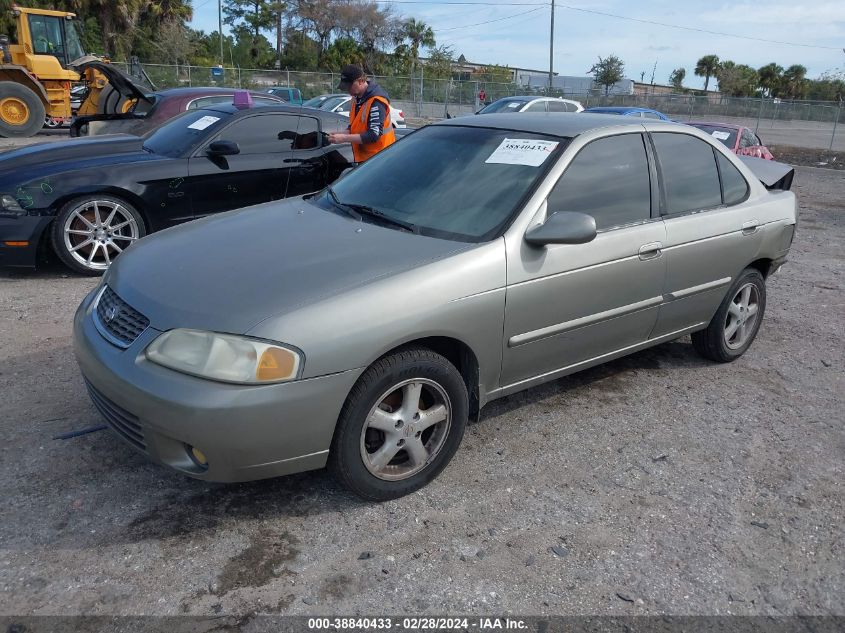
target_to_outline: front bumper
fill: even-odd
[[[223,482],[249,481],[325,467],[335,426],[343,403],[362,370],[352,370],[316,378],[264,386],[242,386],[219,383],[182,374],[147,361],[141,352],[161,333],[150,326],[129,348],[123,350],[107,342],[94,326],[90,309],[96,290],[83,301],[74,317],[74,347],[77,359],[95,405],[109,424],[126,443],[155,461],[200,479]],[[203,470],[188,455],[188,446],[197,447],[207,456],[208,466]]]
[[[38,246],[43,232],[53,219],[52,217],[25,215],[15,218],[0,217],[0,266],[9,267],[36,267]],[[5,242],[28,242],[28,246],[7,246]]]

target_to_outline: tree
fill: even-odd
[[[319,44],[308,36],[306,33],[300,30],[288,30],[287,38],[285,43],[281,60],[281,64],[282,68],[290,68],[302,70],[313,70],[317,68],[319,55]]]
[[[712,54],[704,56],[698,60],[694,72],[695,76],[701,76],[705,77],[704,91],[708,91],[710,77],[715,75],[719,67],[719,56]]]
[[[257,66],[263,65],[259,62],[263,46],[261,31],[271,28],[274,24],[275,18],[265,0],[228,0],[223,6],[224,22],[234,27],[238,32],[237,39],[240,44],[244,42],[246,32],[250,33],[253,41],[249,49],[250,57],[253,64]]]
[[[347,37],[341,37],[332,42],[327,49],[322,57],[320,64],[323,69],[330,70],[336,70],[341,68],[346,65],[351,64],[363,65],[364,57],[364,53],[361,47],[354,39]]]
[[[715,76],[719,83],[719,89],[722,94],[727,96],[742,97],[746,97],[753,96],[756,92],[759,80],[756,70],[746,65],[737,65],[734,61],[727,60],[720,63]]]
[[[680,93],[683,89],[683,82],[685,78],[686,73],[685,69],[681,67],[673,70],[669,77],[669,80],[674,89]]]
[[[415,70],[419,57],[420,47],[434,48],[436,45],[435,35],[433,29],[425,23],[412,18],[403,23],[401,30],[396,35],[395,43],[397,44],[396,53],[404,57],[409,60],[411,73]]]
[[[432,49],[429,54],[425,67],[426,76],[435,79],[452,79],[452,66],[454,62],[454,53],[450,46],[444,45]]]
[[[606,96],[608,95],[610,87],[622,80],[624,73],[624,63],[615,54],[603,59],[599,56],[598,61],[588,72],[594,74],[594,82],[600,86],[604,86]]]
[[[783,68],[777,64],[773,62],[758,69],[759,85],[763,90],[764,96],[777,96],[780,86],[783,72]]]
[[[806,79],[807,70],[805,66],[797,64],[791,66],[784,71],[782,78],[782,87],[785,95],[792,99],[801,99],[805,98],[808,88],[808,83]]]

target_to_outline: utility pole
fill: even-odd
[[[553,64],[554,42],[554,17],[555,1],[551,0],[551,8],[550,31],[550,47],[549,56],[550,54],[549,71],[548,88],[550,94],[553,86]]]
[[[224,64],[224,57],[223,34],[222,27],[223,23],[222,16],[222,0],[218,0],[218,8],[219,30],[220,52],[220,64],[222,68]]]

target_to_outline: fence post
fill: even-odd
[[[829,150],[829,151],[833,152],[833,147],[838,121],[840,117],[842,109],[842,102],[840,99],[839,107],[838,105],[836,116],[834,123]]]
[[[763,106],[764,99],[762,94],[761,93],[760,103],[757,120],[755,128],[755,135],[758,131],[762,114]]]

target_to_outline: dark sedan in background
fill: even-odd
[[[353,161],[350,145],[328,145],[328,133],[345,130],[349,120],[336,114],[287,106],[249,108],[227,104],[189,110],[145,136],[116,135],[31,146],[0,154],[0,265],[35,267],[39,249],[52,249],[64,263],[77,272],[99,275],[134,241],[152,232],[214,213],[316,191],[334,181]]]
[[[177,115],[188,110],[232,102],[235,92],[243,92],[231,88],[209,87],[193,87],[161,90],[147,95],[148,101],[140,100],[126,113],[115,115],[99,115],[81,118],[71,126],[71,136],[88,136],[121,133],[133,134],[139,136],[148,132]],[[254,105],[259,106],[285,105],[285,101],[282,97],[263,92],[249,91]]]

